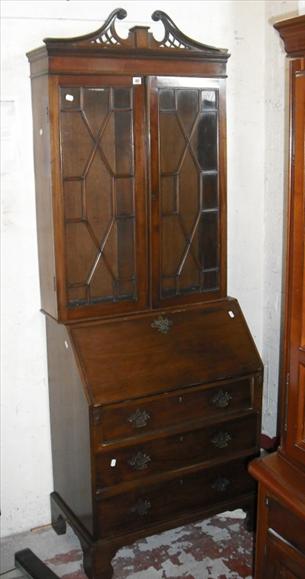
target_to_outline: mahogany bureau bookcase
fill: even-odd
[[[280,398],[281,402],[280,425],[281,442],[277,452],[251,463],[250,472],[259,482],[259,492],[255,579],[305,579],[305,573],[305,15],[279,22],[274,25],[284,42],[285,49],[289,60],[289,98],[290,102],[289,147],[289,180],[287,206],[287,222],[285,278],[285,298],[283,322],[282,370],[280,384]]]
[[[121,39],[115,30],[115,20],[125,18],[127,12],[117,8],[99,30],[85,36],[67,39],[45,39],[45,46],[28,53],[31,66],[38,233],[42,310],[46,313],[54,485],[51,497],[53,529],[64,533],[67,519],[81,540],[87,577],[105,579],[112,577],[111,559],[118,548],[136,539],[228,509],[241,507],[249,512],[254,508],[256,488],[247,470],[249,460],[259,453],[262,376],[262,364],[237,301],[226,296],[226,145],[225,90],[227,51],[198,43],[185,36],[162,10],[154,12],[151,18],[164,24],[164,39],[158,42],[145,26],[131,28],[128,38]]]

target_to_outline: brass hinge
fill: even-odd
[[[269,497],[265,497],[265,505],[268,509],[269,507]]]

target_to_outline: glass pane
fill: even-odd
[[[176,88],[160,89],[159,135],[160,143],[160,187],[161,297],[166,297],[197,292],[213,291],[219,287],[219,263],[218,164],[218,107],[217,91],[198,88]],[[178,108],[173,110],[175,102]]]
[[[179,117],[188,136],[189,135],[193,126],[193,125],[198,113],[198,90],[177,90],[177,106]]]
[[[181,222],[185,228],[185,232],[187,236],[187,239],[190,239],[200,210],[200,184],[198,168],[189,150],[188,150],[184,158],[179,177],[179,211]]]
[[[126,110],[132,106],[132,88],[90,87],[77,87],[72,89],[62,89],[61,137],[63,185],[66,235],[66,255],[67,291],[70,306],[136,298],[135,225],[133,125],[133,110]],[[72,99],[66,101],[67,90]]]
[[[179,162],[185,149],[186,143],[177,118],[175,113],[162,113],[160,116],[160,157],[161,173],[172,173],[178,171]]]
[[[118,268],[118,280],[130,279],[135,273],[134,268],[134,219],[119,219],[117,222],[117,234]]]
[[[113,217],[112,196],[112,178],[106,166],[97,151],[96,151],[86,176],[84,185],[85,193],[86,213],[87,221],[97,240],[97,244],[100,244],[106,235]]]
[[[66,88],[62,89],[61,94],[61,108],[64,110],[76,110],[80,108],[80,88],[78,87],[74,87],[70,88]]]
[[[116,198],[116,216],[132,216],[134,213],[134,183],[133,178],[118,178],[115,180]]]
[[[218,208],[218,174],[202,174],[202,185],[203,205],[203,209],[211,209]]]
[[[176,295],[176,276],[172,277],[163,277],[162,282],[162,295],[165,297],[169,297],[175,295]]]
[[[203,273],[203,286],[205,291],[214,291],[218,289],[219,289],[219,273],[218,269],[213,271],[208,271]]]
[[[86,285],[90,270],[95,260],[98,250],[88,230],[86,223],[82,222],[66,223],[66,246],[67,276],[69,284],[70,285],[77,283]]]
[[[200,115],[192,141],[192,145],[197,157],[199,163],[202,170],[217,170],[217,113],[212,112],[206,113]]]
[[[69,302],[73,303],[74,305],[78,305],[82,303],[86,303],[86,302],[88,298],[87,296],[88,292],[88,286],[80,286],[82,285],[75,287],[70,287],[68,290],[68,296]]]
[[[83,100],[83,113],[86,117],[86,120],[90,129],[96,138],[103,127],[105,123],[107,115],[109,112],[109,88],[98,88],[85,88],[82,90]]]
[[[64,200],[64,213],[66,219],[82,219],[82,180],[76,181],[68,181],[64,182],[63,186]]]
[[[209,269],[218,267],[218,212],[208,212],[201,215],[200,224],[200,259],[203,269]]]
[[[201,94],[201,106],[202,110],[211,109],[215,109],[217,105],[216,98],[216,92],[211,90],[212,91],[202,91]]]
[[[135,299],[136,295],[135,286],[135,280],[131,279],[132,280],[119,280],[118,283],[118,292],[119,298],[124,299]]]
[[[112,113],[108,121],[100,142],[102,152],[104,155],[112,173],[116,175],[128,174],[133,175],[133,145],[132,122],[132,114],[128,111],[117,111]]]
[[[160,111],[169,110],[175,110],[176,106],[175,105],[175,95],[174,90],[168,89],[160,90],[159,102],[160,110]]]
[[[82,117],[80,112],[67,111],[62,113],[61,118],[61,138],[62,160],[62,165],[63,177],[80,177],[84,175],[90,159],[90,155],[94,144],[89,131]]]
[[[181,262],[186,245],[185,237],[178,215],[164,217],[162,225],[161,244],[162,251],[161,255],[162,271],[162,276],[176,276]]]
[[[113,276],[106,263],[103,257],[101,256],[97,264],[92,278],[90,284],[90,294],[89,301],[92,303],[96,303],[99,301],[108,301],[112,300],[115,292],[114,287],[114,280]]]
[[[171,214],[177,212],[177,201],[176,180],[176,176],[162,176],[161,179],[161,209],[163,214]]]
[[[181,293],[187,293],[201,290],[200,289],[200,271],[196,262],[193,257],[191,251],[189,251],[184,264],[181,274],[179,278],[179,289]]]
[[[131,91],[130,89],[116,88],[117,89],[113,89],[113,107],[117,109],[127,108],[131,108]]]

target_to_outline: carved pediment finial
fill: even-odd
[[[95,44],[105,46],[118,46],[127,41],[120,38],[115,29],[115,22],[117,19],[122,20],[127,16],[126,10],[122,8],[118,8],[113,10],[104,23],[100,28],[93,32],[88,34],[70,38],[47,38],[43,40],[47,44],[57,43],[86,44]]]
[[[117,35],[115,28],[115,23],[116,19],[123,20],[127,15],[127,11],[122,8],[118,8],[113,11],[109,16],[102,27],[96,31],[96,38],[91,40],[92,42],[111,45],[120,44],[122,39]]]
[[[152,14],[153,21],[161,21],[164,27],[164,36],[161,41],[157,41],[147,26],[135,26],[129,30],[129,34],[127,38],[122,38],[117,34],[115,26],[116,20],[121,20],[127,17],[126,9],[118,8],[112,12],[101,27],[93,32],[85,35],[69,38],[46,38],[44,41],[50,51],[56,52],[57,50],[72,51],[84,50],[86,51],[104,49],[109,51],[126,50],[130,51],[130,54],[139,51],[152,52],[156,53],[167,50],[169,55],[175,56],[175,49],[191,52],[201,53],[206,57],[224,59],[228,58],[227,50],[216,48],[196,41],[183,34],[167,14],[159,9]]]
[[[152,20],[157,21],[161,21],[164,27],[165,32],[163,40],[159,44],[160,47],[173,48],[180,48],[184,49],[195,50],[218,53],[220,52],[227,53],[227,49],[221,49],[200,43],[192,39],[187,36],[179,29],[168,15],[164,12],[160,10],[155,10],[152,15]]]

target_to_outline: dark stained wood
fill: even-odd
[[[35,162],[36,204],[38,247],[40,282],[41,304],[42,309],[48,312],[56,319],[58,315],[56,288],[56,272],[54,242],[54,228],[52,194],[51,160],[50,139],[48,81],[47,77],[40,77],[32,80],[33,135]],[[40,195],[43,190],[44,195]]]
[[[218,145],[219,149],[219,176],[218,180],[219,194],[219,211],[220,215],[219,220],[220,266],[220,294],[223,296],[227,295],[227,138],[226,115],[226,81],[222,78],[219,82],[219,136],[220,136]]]
[[[196,420],[217,420],[228,418],[233,414],[240,414],[252,408],[259,410],[260,406],[254,399],[254,393],[258,390],[261,395],[261,387],[255,375],[244,378],[220,382],[198,387],[178,390],[172,393],[163,393],[158,395],[96,408],[94,410],[95,424],[94,433],[95,449],[101,444],[117,440],[135,437],[139,438],[155,432],[173,430],[178,431]]]
[[[145,184],[146,182],[144,112],[144,86],[134,86],[135,113],[134,120],[135,149],[135,229],[136,249],[135,255],[136,265],[136,291],[134,299],[119,301],[115,303],[111,300],[97,304],[93,303],[73,308],[68,306],[69,263],[68,258],[69,252],[74,256],[73,249],[79,252],[78,245],[71,238],[67,238],[66,222],[63,201],[64,197],[62,169],[62,149],[65,154],[65,142],[62,137],[60,145],[57,128],[60,121],[60,110],[58,100],[58,91],[62,87],[92,87],[97,90],[107,87],[119,87],[132,86],[130,77],[125,77],[121,79],[97,78],[92,79],[84,76],[80,78],[65,76],[57,80],[51,77],[52,89],[52,109],[53,113],[51,128],[53,153],[55,161],[52,166],[54,188],[56,192],[54,198],[55,246],[57,258],[57,280],[60,315],[62,319],[75,319],[98,316],[104,313],[119,313],[136,309],[143,309],[147,302],[148,285],[147,276],[147,266],[145,260],[147,239],[146,234],[147,225]],[[77,219],[72,220],[72,227],[76,227],[78,223],[81,230],[86,237],[80,238],[79,247],[84,252],[87,243],[87,262],[86,269],[82,264],[83,278],[88,275],[94,264],[95,256],[99,249],[99,239],[94,238],[90,221],[78,214]],[[79,149],[82,142],[86,140],[87,147],[92,148],[92,140],[82,120],[84,131],[80,136],[74,135]],[[105,247],[108,259],[111,255],[111,249],[107,243]],[[112,214],[115,214],[116,208],[112,200]],[[93,182],[94,187],[98,192],[99,183]],[[79,170],[76,165],[75,173]]]
[[[285,269],[286,278],[283,329],[282,369],[280,383],[280,406],[279,423],[281,440],[279,450],[272,455],[253,462],[249,468],[251,473],[259,482],[258,522],[257,531],[255,579],[271,578],[303,579],[305,566],[305,367],[305,228],[304,217],[305,195],[304,178],[305,89],[305,16],[281,22],[275,25],[284,41],[288,56],[292,57],[290,64],[290,116],[289,171],[286,260]]]
[[[129,57],[134,55],[138,56],[149,55],[156,57],[161,55],[167,58],[181,58],[186,53],[209,60],[227,61],[229,55],[227,49],[218,48],[203,44],[188,37],[178,28],[167,14],[160,10],[155,11],[152,15],[152,20],[162,22],[164,27],[164,37],[158,42],[147,27],[136,26],[130,29],[127,38],[122,38],[116,33],[115,19],[124,19],[127,15],[126,10],[120,8],[113,11],[101,27],[97,30],[85,35],[72,38],[48,38],[44,39],[49,54],[77,53],[80,51],[89,55],[103,50],[104,54],[121,55],[127,52]],[[28,54],[35,58],[37,51]]]
[[[74,356],[71,342],[65,327],[57,324],[54,320],[47,318],[48,364],[51,422],[51,430],[54,489],[70,507],[81,522],[92,533],[93,531],[91,464],[89,409],[88,400]]]
[[[217,135],[214,139],[218,144],[218,179],[219,201],[217,230],[207,223],[202,226],[203,218],[212,219],[212,215],[202,214],[197,225],[191,251],[185,253],[186,265],[182,267],[187,293],[162,299],[163,307],[175,304],[206,301],[226,295],[226,185],[224,81],[227,51],[198,43],[186,37],[162,11],[154,12],[153,19],[162,21],[164,26],[164,39],[157,43],[146,28],[134,27],[127,40],[119,38],[115,30],[115,19],[123,17],[125,11],[119,10],[114,12],[100,29],[82,37],[67,39],[46,39],[46,50],[39,49],[28,54],[31,65],[34,92],[36,75],[49,74],[49,132],[43,137],[45,147],[51,147],[52,191],[42,186],[37,188],[38,206],[49,204],[49,218],[54,220],[54,240],[44,225],[45,216],[39,214],[39,245],[48,247],[50,256],[56,255],[56,273],[47,269],[41,257],[42,292],[47,294],[42,299],[43,310],[59,320],[70,321],[129,313],[147,308],[152,300],[155,308],[160,304],[160,249],[155,236],[163,235],[159,225],[159,182],[153,164],[150,178],[149,153],[154,159],[158,138],[158,119],[154,111],[149,121],[149,102],[154,103],[153,81],[147,77],[161,74],[172,77],[173,69],[172,63],[175,58],[175,75],[183,77],[178,84],[187,86],[196,75],[202,86],[210,87],[211,81],[217,89],[219,108]],[[84,157],[92,145],[87,115],[81,98],[80,112],[75,115],[75,136],[62,124],[67,115],[63,114],[59,102],[60,87],[98,87],[132,86],[132,77],[138,77],[138,84],[133,87],[135,186],[135,249],[128,238],[128,227],[121,224],[117,242],[118,257],[114,259],[115,255],[113,228],[103,241],[86,216],[86,190],[88,186],[87,173],[83,175],[77,154],[82,145]],[[115,260],[121,273],[125,271],[128,258],[133,253],[136,260],[135,269],[134,294],[121,300],[116,294],[116,286],[111,290],[111,282],[116,285]],[[218,253],[219,279],[212,273],[198,273],[203,291],[187,290],[195,283],[190,272],[192,260],[197,259],[199,271],[203,266],[199,257],[204,246],[204,253]],[[67,195],[82,196],[83,202],[82,215],[75,205],[69,220],[65,217]],[[88,296],[91,291],[91,281],[101,284],[102,266],[105,270],[103,296],[94,295],[91,301]],[[183,209],[181,216],[183,238],[187,244],[191,226],[190,219]],[[69,195],[67,179],[63,174],[71,138],[74,142],[74,150],[69,155],[70,176]],[[37,183],[45,177],[37,153],[36,161]],[[134,147],[125,144],[117,151],[119,159]],[[152,205],[151,240],[148,219],[150,200]],[[96,260],[100,242],[103,254],[102,259]],[[148,276],[151,263],[153,268],[150,288],[148,282]],[[99,148],[103,152],[103,135],[99,134]],[[149,180],[151,184],[151,200],[147,195]],[[114,213],[115,194],[112,190],[112,209]],[[74,154],[76,167],[70,174]],[[177,247],[177,255],[181,260],[181,248]],[[96,182],[96,200],[100,190]],[[46,264],[53,263],[47,254]],[[101,195],[106,198],[107,185]],[[97,220],[102,218],[97,207]],[[112,189],[117,180],[113,176]],[[57,304],[55,300],[54,287],[57,293]],[[61,135],[57,132],[60,123]],[[187,227],[182,223],[188,221]]]
[[[277,452],[263,459],[258,459],[252,462],[249,468],[250,472],[259,482],[258,520],[257,525],[255,575],[257,579],[265,577],[264,573],[267,565],[270,570],[278,564],[278,557],[273,550],[269,551],[269,543],[275,532],[284,550],[281,556],[288,568],[293,568],[296,560],[305,561],[305,548],[304,544],[305,530],[305,504],[304,500],[305,474],[297,469],[288,462]],[[295,576],[302,578],[303,574]],[[304,565],[301,570],[304,572]]]
[[[42,303],[47,319],[54,490],[51,496],[52,527],[59,534],[65,533],[68,520],[81,541],[85,572],[90,579],[111,579],[113,571],[110,560],[119,548],[147,535],[160,532],[222,511],[241,507],[252,517],[255,509],[256,482],[247,474],[247,464],[259,451],[262,386],[262,363],[237,301],[226,296],[226,147],[225,82],[228,51],[196,42],[182,33],[165,13],[157,10],[151,17],[164,23],[164,38],[157,42],[147,27],[134,26],[125,40],[118,37],[114,21],[126,17],[124,9],[115,10],[100,29],[84,36],[70,39],[45,39],[45,46],[28,54],[31,66],[35,127],[44,122],[48,130],[35,139],[35,152]],[[167,114],[166,100],[174,87],[176,103],[171,116]],[[178,215],[179,230],[165,226],[168,213]],[[173,276],[177,292],[170,291]],[[48,121],[44,116],[45,101],[48,107]],[[177,185],[173,202],[173,180]]]
[[[143,75],[147,76],[166,75],[172,74],[174,65],[175,75],[226,78],[226,67],[225,63],[217,61],[202,61],[202,55],[197,58],[190,53],[186,63],[180,56],[179,59],[173,50],[169,58],[148,58],[138,53],[133,58],[131,53],[130,57],[123,56],[125,58],[112,57],[108,54],[103,54],[103,59],[100,54],[93,53],[89,60],[86,56],[69,55],[59,56],[47,56],[46,48],[41,48],[38,54],[28,55],[31,59],[34,57],[31,69],[31,78],[47,73],[57,75],[62,75],[71,74],[71,70],[76,75],[85,75],[108,74],[120,76],[123,70],[125,74],[132,74],[136,76]]]
[[[286,509],[280,504],[276,503],[278,502],[271,498],[268,503],[269,525],[274,531],[283,536],[295,547],[301,551],[305,552],[305,523],[300,522],[298,518],[291,512]]]
[[[156,440],[146,440],[132,444],[130,442],[123,445],[100,446],[99,452],[96,456],[96,476],[97,492],[102,488],[114,485],[123,485],[126,480],[137,480],[158,475],[166,471],[181,470],[187,466],[209,464],[229,458],[237,458],[242,455],[249,455],[259,451],[257,444],[256,426],[258,418],[256,414],[249,414],[241,418],[234,417],[231,421],[218,422],[202,429],[198,429],[193,427],[191,431],[185,431],[181,429],[179,433],[166,437],[160,437]]]
[[[129,531],[121,535],[117,534],[110,538],[103,540],[94,540],[80,523],[63,500],[55,493],[51,493],[51,499],[52,509],[61,514],[63,518],[67,520],[73,528],[79,539],[83,550],[84,558],[83,564],[87,576],[91,579],[111,579],[113,572],[111,564],[111,560],[115,553],[120,547],[134,543],[137,539],[147,536],[148,532],[146,527],[137,529],[136,531]],[[252,491],[236,498],[228,497],[224,501],[211,503],[207,506],[175,515],[169,520],[163,521],[153,524],[149,527],[149,533],[153,534],[165,531],[171,528],[180,526],[188,522],[195,521],[212,515],[225,510],[233,510],[238,507],[242,506],[245,510],[252,509],[255,495]]]
[[[15,565],[19,570],[24,571],[26,577],[33,579],[59,579],[57,575],[46,566],[30,549],[24,549],[15,553]]]
[[[151,185],[152,221],[152,300],[155,307],[167,306],[173,303],[188,303],[216,299],[226,295],[226,192],[225,151],[226,143],[225,120],[224,85],[221,80],[178,77],[157,77],[150,80]],[[212,176],[209,173],[210,166],[204,166],[201,159],[200,135],[209,130],[207,123],[213,114],[217,120],[213,136],[209,140],[206,135],[202,141],[214,142],[216,156],[214,168],[217,190],[215,203],[207,205],[205,197],[205,179]],[[215,106],[210,108],[198,104],[205,94],[215,95]],[[166,180],[170,180],[173,200],[164,207]],[[189,119],[189,100],[191,96],[195,100],[198,108],[193,118]],[[163,107],[161,99],[163,94],[172,94],[174,102]],[[209,222],[214,216],[216,224],[215,232]],[[215,281],[209,280],[209,276],[214,275],[209,270],[215,268]],[[169,281],[171,286],[165,287]]]
[[[282,447],[284,452],[289,458],[304,466],[305,462],[305,216],[304,212],[305,196],[305,159],[304,155],[305,143],[305,58],[296,60],[291,63],[291,86],[292,90],[291,117],[293,141],[291,153],[290,214],[286,271],[287,275],[286,284],[286,306],[285,361],[283,372],[283,388],[287,405],[284,412],[284,426]],[[305,35],[305,19],[303,29]]]
[[[263,570],[263,578],[266,579],[304,579],[305,556],[276,534],[271,531],[268,531],[266,547],[266,558]]]
[[[264,485],[270,489],[270,493],[275,496],[291,510],[301,519],[304,519],[305,515],[304,490],[305,478],[304,472],[300,472],[296,467],[283,458],[281,454],[277,452],[269,455],[263,458],[257,459],[249,466],[250,473]]]
[[[128,319],[106,323],[99,323],[73,326],[70,331],[95,404],[109,403],[128,398],[133,398],[184,387],[260,371],[261,362],[237,302],[226,300],[191,310],[180,310],[169,314],[163,313],[145,315],[136,319]],[[161,333],[157,327],[153,327],[160,317],[171,324],[167,333]],[[233,319],[228,312],[233,312]]]
[[[130,531],[143,527],[148,528],[146,533],[150,534],[149,527],[158,521],[166,520],[178,513],[182,514],[205,506],[214,502],[218,502],[224,505],[227,498],[254,492],[255,485],[248,473],[244,462],[233,462],[189,475],[183,475],[170,481],[165,485],[143,485],[133,492],[121,495],[98,502],[99,522],[99,537],[110,536],[119,532],[123,529]]]
[[[304,32],[305,20],[305,15],[300,16],[275,23],[274,26],[279,32],[281,37],[284,42],[286,52],[288,56],[293,57],[301,55],[303,56],[305,49],[305,36]]]

